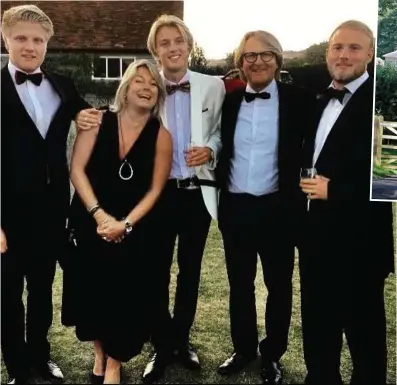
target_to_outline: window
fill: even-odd
[[[125,71],[129,67],[127,66],[137,59],[134,57],[108,57],[102,56],[94,59],[93,66],[93,79],[121,79]]]

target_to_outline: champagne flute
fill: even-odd
[[[313,179],[317,175],[317,171],[316,168],[312,167],[310,168],[301,168],[301,179]],[[307,211],[309,211],[310,207],[310,194],[308,194],[307,197]]]
[[[194,184],[195,171],[195,167],[194,166],[188,167],[190,166],[187,166],[189,171],[190,185],[186,188],[189,189],[195,189],[196,187]],[[187,159],[189,154],[194,147],[196,147],[196,143],[193,141],[191,140],[186,144],[184,154],[185,152],[185,161],[187,164]]]

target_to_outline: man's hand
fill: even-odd
[[[77,130],[87,130],[94,129],[94,128],[98,129],[102,121],[103,112],[93,108],[90,109],[86,109],[79,112],[76,116],[75,122],[76,124]]]
[[[316,175],[314,179],[307,178],[301,179],[300,186],[303,192],[307,194],[309,199],[315,199],[328,200],[328,182],[331,180],[323,176]]]
[[[1,228],[0,230],[0,253],[5,253],[7,250],[7,242],[5,234],[3,230]]]
[[[209,162],[211,159],[211,152],[212,150],[208,147],[193,147],[185,152],[186,158],[186,163],[188,167],[200,166],[205,164]]]

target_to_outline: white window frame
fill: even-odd
[[[102,59],[106,59],[105,66],[106,77],[95,77],[94,74],[94,63],[92,63],[92,70],[93,68],[92,76],[92,80],[121,80],[122,76],[122,75],[118,77],[108,77],[108,59],[119,59],[120,70],[120,74],[122,74],[122,60],[125,59],[133,59],[135,63],[138,57],[134,56],[126,55],[119,56],[121,55],[102,55],[97,58]]]

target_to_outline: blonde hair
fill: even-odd
[[[164,14],[157,18],[155,22],[152,25],[148,36],[147,43],[147,47],[150,53],[158,60],[158,57],[156,47],[156,37],[159,30],[164,26],[177,28],[181,34],[184,39],[188,45],[188,49],[189,55],[193,48],[194,42],[193,37],[189,29],[181,19],[174,15],[170,15]]]
[[[125,99],[128,91],[128,88],[133,78],[136,76],[138,68],[142,67],[146,67],[154,79],[156,83],[158,90],[158,96],[157,101],[152,111],[151,110],[152,115],[159,119],[161,122],[160,113],[164,104],[166,93],[164,83],[162,78],[155,64],[150,61],[145,59],[146,60],[141,60],[131,63],[126,70],[122,78],[116,93],[114,103],[110,106],[110,110],[117,113],[122,111],[126,107],[125,103]]]
[[[244,49],[245,45],[249,38],[255,37],[268,47],[268,50],[274,53],[276,57],[276,62],[278,66],[275,75],[276,79],[278,79],[283,63],[283,52],[282,47],[278,40],[275,36],[268,32],[261,30],[257,30],[255,31],[251,31],[246,33],[242,39],[238,47],[235,52],[234,59],[235,67],[239,69],[241,79],[247,82],[247,80],[242,70],[243,59]]]
[[[49,40],[53,36],[54,32],[53,25],[51,20],[41,9],[34,5],[21,5],[12,7],[5,11],[2,18],[2,34],[4,39],[10,36],[11,30],[18,22],[26,22],[39,23],[43,29],[47,32]]]
[[[338,30],[343,29],[345,29],[343,28],[357,30],[363,32],[370,40],[370,48],[373,49],[375,45],[375,38],[373,33],[371,29],[364,23],[360,21],[356,20],[349,20],[342,23],[337,27],[335,29],[332,33],[329,39],[329,43]]]

